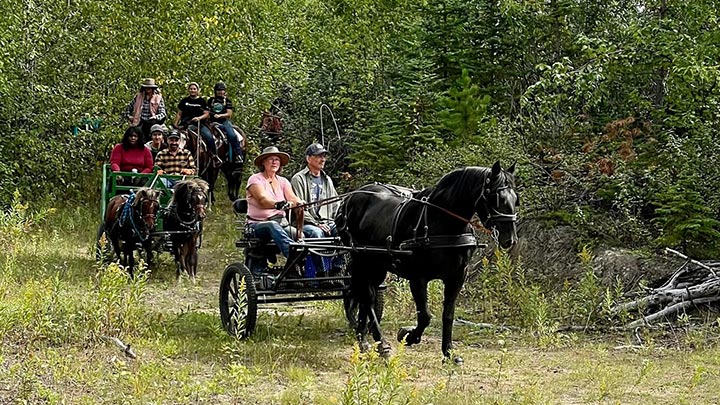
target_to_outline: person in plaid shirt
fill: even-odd
[[[154,165],[158,168],[157,173],[160,175],[166,174],[177,175],[194,175],[196,167],[195,163],[190,151],[179,148],[179,144],[180,136],[178,130],[172,130],[167,138],[168,147],[158,152]],[[160,178],[167,187],[172,187],[176,181],[168,179]]]

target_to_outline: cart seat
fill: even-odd
[[[262,248],[262,251],[267,252],[262,254],[273,255],[279,253],[279,249],[272,240],[268,240],[255,237],[251,230],[248,228],[247,223],[242,223],[241,221],[242,238],[235,242],[236,247],[249,248]],[[233,202],[233,209],[236,214],[241,215],[247,215],[248,204],[247,199],[241,198]]]

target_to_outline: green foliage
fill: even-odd
[[[487,110],[490,103],[490,95],[481,96],[479,87],[471,81],[468,71],[464,69],[455,86],[449,89],[446,95],[441,96],[437,103],[441,109],[436,116],[444,129],[451,131],[451,145],[456,146],[471,143],[478,143],[483,134],[479,133],[483,122],[486,118]]]
[[[716,253],[720,247],[720,221],[714,218],[712,211],[707,207],[706,202],[688,181],[682,181],[678,184],[673,185],[665,192],[657,195],[658,201],[655,202],[657,206],[655,221],[659,223],[663,233],[657,240],[658,245],[670,247],[681,246],[684,252],[694,257],[703,256],[702,252],[711,252]]]
[[[409,404],[412,392],[405,389],[403,383],[409,376],[402,362],[403,354],[403,346],[399,346],[400,352],[390,357],[387,361],[383,361],[379,356],[376,351],[372,350],[366,353],[360,353],[359,345],[355,344],[349,363],[351,368],[349,372],[348,381],[342,394],[340,403],[345,405],[356,404],[373,404],[377,403],[390,404]]]
[[[524,214],[555,212],[583,213],[589,220],[576,221],[589,241],[603,239],[612,244],[643,245],[659,237],[663,244],[686,243],[698,255],[711,255],[715,246],[703,247],[703,238],[716,239],[712,222],[720,211],[720,168],[707,163],[720,159],[715,129],[720,125],[720,96],[717,92],[720,18],[713,0],[652,2],[629,6],[623,1],[548,2],[444,0],[430,2],[354,0],[350,1],[250,0],[241,4],[203,0],[192,3],[163,2],[37,1],[22,3],[0,0],[6,17],[0,22],[0,45],[5,53],[0,65],[0,127],[5,134],[0,141],[0,206],[9,207],[15,190],[46,202],[56,198],[97,200],[97,161],[104,160],[127,124],[119,117],[144,76],[157,78],[171,116],[189,81],[199,82],[206,93],[216,81],[224,80],[236,107],[233,118],[253,139],[260,116],[286,83],[295,89],[284,117],[286,136],[283,145],[295,158],[288,172],[302,166],[302,150],[309,141],[324,139],[335,155],[331,175],[350,170],[358,182],[411,180],[411,184],[426,185],[457,164],[488,165],[496,159],[516,161],[523,167]],[[702,198],[703,213],[683,230],[669,218],[684,210],[679,200],[667,196],[674,179],[688,179]],[[338,120],[339,134],[322,133],[318,110],[321,103],[329,104]],[[69,129],[87,116],[101,120],[102,132],[71,137]],[[655,202],[663,202],[663,221],[652,222]],[[138,34],[149,27],[151,34]]]
[[[41,224],[51,215],[57,211],[53,208],[43,208],[36,212],[31,210],[27,203],[24,203],[20,192],[16,190],[13,194],[12,201],[8,210],[0,211],[0,248],[6,251],[9,250],[23,239],[23,236],[31,232],[33,228]]]

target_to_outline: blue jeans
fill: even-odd
[[[288,257],[289,253],[289,245],[293,241],[285,230],[275,221],[264,221],[262,222],[254,222],[248,224],[253,230],[257,238],[264,239],[272,239],[279,248],[284,257]]]
[[[304,225],[303,226],[303,233],[305,237],[310,238],[320,238],[325,237],[325,235],[322,229],[314,225],[306,224]]]
[[[164,178],[163,177],[159,177],[159,179],[167,188],[172,190],[177,180]]]
[[[217,150],[214,138],[210,130],[204,125],[200,125],[200,133],[205,142],[209,152],[213,154],[217,154]],[[187,127],[194,132],[197,133],[197,126],[194,124],[192,124]]]
[[[327,224],[330,228],[330,234],[326,235],[323,230],[319,227],[314,225],[307,224],[303,225],[303,233],[306,238],[319,238],[331,236],[337,236],[337,230],[334,222],[330,222]],[[338,269],[344,267],[345,263],[344,255],[339,255],[332,258],[332,269]],[[312,241],[307,242],[312,244]]]
[[[240,146],[238,138],[232,126],[232,122],[227,118],[222,125],[227,136],[230,144],[232,148],[232,156],[242,156],[242,150]]]

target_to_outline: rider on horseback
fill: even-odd
[[[199,85],[192,81],[188,86],[188,91],[189,95],[181,100],[178,105],[178,109],[175,120],[175,127],[181,126],[186,127],[196,133],[198,132],[198,126],[201,135],[205,142],[207,149],[215,158],[219,164],[220,160],[217,156],[217,150],[213,135],[207,126],[203,125],[203,121],[209,117],[210,113],[208,109],[206,101],[199,95],[200,89]]]
[[[150,137],[151,126],[157,124],[163,124],[167,116],[164,101],[154,79],[148,78],[143,80],[139,91],[127,106],[124,113],[124,117],[128,119],[129,126],[139,126],[142,130],[143,136],[140,143],[146,143]]]
[[[227,136],[229,142],[232,147],[232,153],[234,162],[238,163],[242,163],[243,159],[243,153],[237,136],[233,128],[233,125],[230,119],[233,113],[233,108],[232,101],[226,95],[226,85],[222,82],[218,82],[214,87],[214,96],[208,99],[207,104],[210,110],[210,121],[220,124]]]

